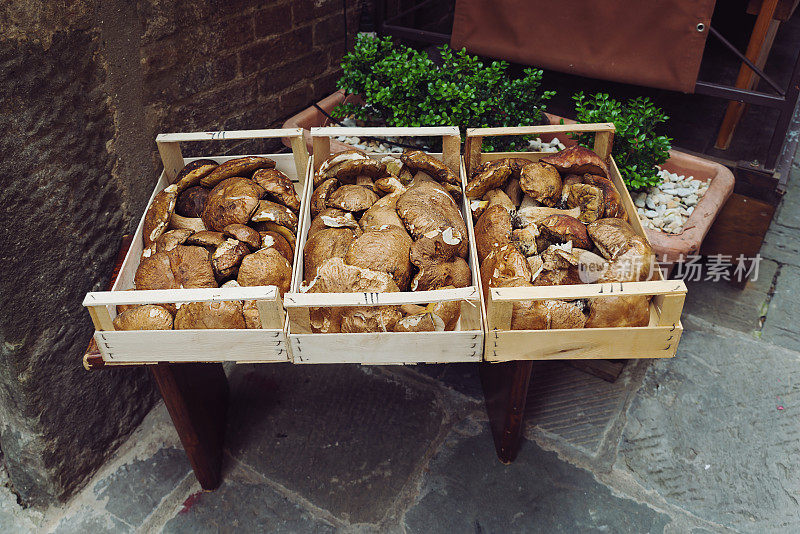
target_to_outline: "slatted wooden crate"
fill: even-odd
[[[457,127],[409,128],[312,128],[313,150],[312,163],[303,199],[302,229],[299,233],[292,291],[285,295],[284,302],[289,319],[289,337],[294,363],[337,363],[396,364],[481,361],[484,335],[481,310],[477,256],[474,243],[470,242],[468,263],[472,271],[472,286],[463,288],[413,292],[377,293],[303,293],[299,291],[303,276],[303,252],[310,223],[310,198],[313,191],[313,173],[330,154],[330,138],[340,136],[368,136],[443,137],[443,153],[433,155],[462,177],[462,192],[464,187],[460,156],[460,135]],[[454,331],[410,333],[383,332],[379,333],[312,333],[310,326],[310,307],[326,307],[424,304],[445,301],[461,301],[461,317]],[[466,198],[462,193],[461,211],[470,234],[472,222]],[[394,154],[369,154],[375,159]]]
[[[686,291],[686,285],[680,280],[665,280],[658,269],[655,281],[509,288],[490,288],[484,303],[486,332],[484,358],[488,361],[613,358],[662,358],[674,356],[683,330],[680,318]],[[620,295],[629,296],[644,295],[653,296],[650,303],[650,320],[648,326],[638,327],[532,330],[511,330],[511,315],[514,302],[532,300],[601,298]],[[610,177],[619,192],[630,223],[636,233],[646,238],[645,232],[638,218],[636,209],[611,154],[614,130],[614,124],[598,124],[552,125],[528,127],[468,129],[465,151],[467,177],[481,163],[507,157],[525,158],[534,161],[551,154],[542,152],[482,153],[481,146],[483,138],[492,136],[562,134],[578,132],[595,134],[594,151],[608,163]]]
[[[286,319],[279,293],[275,286],[267,286],[203,289],[187,289],[124,291],[133,287],[133,282],[143,249],[142,236],[144,217],[142,217],[117,279],[111,291],[87,293],[83,303],[88,308],[96,329],[94,336],[106,365],[124,365],[163,362],[209,362],[214,361],[271,362],[290,360],[286,335]],[[116,305],[256,300],[263,329],[208,329],[149,331],[115,331],[112,321],[116,314]],[[159,134],[156,141],[164,167],[151,196],[148,207],[157,193],[173,182],[185,164],[198,159],[210,159],[219,163],[242,156],[203,156],[199,158],[184,158],[179,144],[183,142],[261,139],[290,137],[292,141],[292,153],[276,154],[263,154],[276,162],[276,168],[291,178],[298,195],[302,198],[309,158],[302,136],[302,129],[272,129],[262,130]],[[301,210],[299,225],[303,223]]]

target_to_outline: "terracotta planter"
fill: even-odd
[[[733,190],[734,180],[733,174],[727,167],[712,161],[671,149],[670,157],[662,167],[672,172],[685,175],[690,175],[697,179],[710,182],[709,188],[700,200],[686,222],[681,233],[672,234],[652,229],[645,230],[661,265],[669,269],[676,261],[698,252],[705,236]],[[312,106],[285,121],[283,128],[305,128],[304,136],[311,151],[310,127],[327,126],[330,122],[320,111]],[[343,91],[337,91],[317,104],[329,113],[339,104],[343,102],[357,103],[361,101],[357,95],[345,95]],[[562,119],[566,125],[576,122],[556,115],[546,114],[551,124],[559,124]],[[331,139],[331,152],[337,152],[351,147]],[[559,140],[567,146],[575,145],[575,141],[566,137]],[[542,141],[551,141],[555,135],[541,135]],[[288,139],[283,139],[284,145],[290,146]]]

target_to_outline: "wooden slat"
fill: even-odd
[[[174,183],[179,172],[184,166],[184,161],[180,147],[179,142],[159,142],[157,145],[164,169],[164,174],[169,184]]]
[[[461,136],[458,127],[454,126],[443,126],[441,127],[317,127],[311,128],[311,134],[312,138],[316,137],[361,136],[370,136],[383,137],[387,136],[398,137],[432,137]]]
[[[461,147],[461,140],[460,135],[443,136],[443,144],[442,161],[447,167],[457,174],[460,172],[460,163],[461,157],[460,153]]]
[[[549,286],[490,288],[491,301],[545,300],[555,298],[569,300],[609,296],[661,295],[678,293],[685,294],[687,290],[685,284],[682,280],[668,280],[662,281],[635,282]]]
[[[278,129],[238,130],[226,131],[190,132],[184,133],[163,133],[156,136],[156,143],[202,141],[239,140],[254,139],[279,138],[284,137],[302,137],[303,132],[301,128],[282,128]]]
[[[654,302],[659,311],[659,315],[658,322],[659,326],[670,326],[680,322],[681,313],[683,308],[686,294],[685,292],[673,293],[656,296]]]
[[[479,300],[477,286],[462,288],[412,292],[360,293],[296,293],[286,294],[284,298],[285,308],[310,306],[319,307],[367,306],[414,304],[421,304],[462,300]]]
[[[215,302],[237,300],[278,300],[278,289],[274,286],[250,286],[248,287],[211,288],[193,288],[161,290],[117,291],[93,292],[88,293],[83,302],[83,306],[114,305],[130,305],[197,302]]]
[[[568,124],[508,127],[484,128],[473,128],[467,129],[467,137],[505,136],[518,135],[530,135],[554,133],[565,133],[574,132],[581,133],[604,132],[615,132],[615,127],[613,123],[592,123],[590,124]]]

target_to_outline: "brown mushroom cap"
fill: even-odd
[[[166,230],[169,224],[176,205],[178,190],[176,185],[172,184],[156,194],[145,215],[143,225],[143,234],[144,246],[146,247],[155,242]]]
[[[548,217],[540,222],[538,226],[548,244],[565,243],[571,241],[573,246],[578,248],[589,249],[592,247],[592,243],[588,235],[586,227],[581,221],[574,217],[568,215],[556,214]]]
[[[348,227],[354,229],[359,228],[359,232],[354,233],[360,234],[359,224],[352,213],[343,211],[336,208],[327,208],[314,217],[307,232],[307,237],[309,237],[318,231],[327,228],[337,228]]]
[[[261,329],[262,325],[256,301],[254,300],[246,300],[242,302],[243,306],[243,314],[247,330],[248,329]]]
[[[522,283],[530,285],[531,274],[525,257],[513,244],[509,243],[492,250],[481,264],[480,269],[481,280],[486,294],[491,287],[508,287]]]
[[[294,212],[298,212],[300,208],[300,200],[291,179],[282,172],[276,169],[258,169],[253,173],[252,180],[259,184],[275,201],[285,206]]]
[[[338,170],[339,166],[347,162],[359,160],[368,159],[368,157],[363,151],[355,149],[351,149],[340,152],[331,155],[321,163],[317,172],[315,173],[313,185],[316,188],[326,180],[335,177]]]
[[[417,332],[440,331],[444,331],[444,325],[439,317],[439,321],[443,324],[437,324],[432,314],[428,312],[424,312],[419,314],[406,316],[397,321],[394,327],[394,332]]]
[[[218,288],[211,261],[211,253],[204,247],[179,245],[172,250],[168,252],[171,268],[179,288]]]
[[[354,237],[349,228],[327,228],[317,232],[313,235],[309,236],[305,244],[303,253],[304,265],[304,280],[309,281],[316,276],[318,268],[328,259],[335,257],[344,258]]]
[[[264,221],[273,222],[289,229],[293,232],[297,232],[298,219],[297,215],[285,206],[268,200],[260,200],[255,211],[252,214],[250,220],[256,222],[260,222]]]
[[[390,226],[384,229],[365,232],[351,243],[344,257],[345,264],[383,272],[390,274],[401,292],[407,290],[411,274],[411,264],[409,260],[409,251],[412,244],[412,240],[405,230],[396,226]]]
[[[168,231],[161,235],[156,242],[156,252],[164,252],[169,251],[176,247],[176,246],[184,244],[190,236],[194,233],[192,230],[184,229],[177,229]]]
[[[174,182],[178,189],[179,193],[183,192],[188,189],[198,185],[203,177],[207,175],[215,169],[218,165],[215,161],[208,159],[199,159],[185,165],[182,170],[178,173]]]
[[[214,187],[224,180],[232,177],[249,175],[258,168],[275,168],[275,161],[265,157],[255,156],[246,156],[229,160],[221,164],[200,180],[201,185],[208,187]]]
[[[618,255],[622,250],[628,246],[632,238],[637,235],[634,230],[627,221],[617,218],[604,218],[593,222],[587,226],[587,231],[589,236],[603,256],[608,259],[612,259]]]
[[[626,244],[609,263],[598,282],[620,282],[645,281],[652,278],[655,274],[655,257],[651,246],[643,237],[636,235],[629,239]]]
[[[351,212],[362,212],[368,209],[378,200],[378,196],[372,191],[362,186],[346,184],[341,186],[327,196],[326,207],[332,207]]]
[[[338,165],[335,171],[336,178],[343,182],[352,183],[356,182],[358,177],[378,178],[386,174],[386,166],[379,161],[368,158],[363,158],[346,161]]]
[[[467,198],[473,199],[482,198],[489,190],[503,187],[506,183],[512,173],[512,168],[507,162],[499,159],[500,163],[489,166],[482,172],[475,174],[466,186],[465,191]]]
[[[421,171],[426,173],[438,181],[446,182],[451,184],[460,185],[459,177],[441,161],[430,155],[418,150],[410,150],[401,154],[400,158],[404,165],[415,171]]]
[[[509,199],[511,203],[515,208],[520,206],[524,193],[521,188],[520,184],[520,180],[517,178],[512,178],[507,181],[506,185],[503,190],[506,195]]]
[[[604,176],[587,174],[583,178],[583,182],[593,185],[601,189],[603,196],[605,207],[604,213],[601,218],[626,218],[626,213],[622,203],[621,197],[617,189],[611,180]]]
[[[475,243],[478,255],[479,261],[483,262],[487,255],[495,248],[500,247],[510,242],[512,232],[511,217],[508,211],[501,206],[495,205],[485,210],[477,222],[474,229],[475,235]]]
[[[223,229],[223,234],[227,237],[237,240],[247,245],[252,252],[262,247],[262,238],[258,231],[246,225],[236,223],[227,226]]]
[[[147,304],[134,307],[121,313],[114,318],[113,325],[115,330],[171,330],[173,327],[173,315],[165,308],[158,305]]]
[[[249,254],[250,250],[247,245],[235,239],[226,239],[224,243],[217,248],[212,255],[212,266],[215,274],[218,279],[223,279],[235,276],[238,271],[239,266],[245,256]]]
[[[205,231],[196,232],[190,235],[186,240],[186,244],[198,246],[209,247],[215,249],[225,241],[225,237],[223,233],[214,231],[204,230]]]
[[[388,194],[377,201],[363,214],[359,220],[359,224],[363,231],[376,230],[388,225],[396,226],[401,228],[405,231],[405,225],[397,213],[397,201],[400,197],[402,192]]]
[[[580,214],[580,208],[574,208],[567,210],[546,207],[532,206],[517,210],[511,222],[515,228],[523,228],[530,224],[539,224],[545,219],[552,215],[562,214],[577,218]]]
[[[339,183],[336,178],[331,178],[326,180],[316,187],[312,194],[310,201],[310,212],[312,217],[316,217],[321,212],[326,209],[328,196],[338,187]]]
[[[290,264],[284,256],[274,248],[263,248],[252,254],[247,255],[242,261],[239,270],[237,280],[241,286],[260,286],[275,285],[279,289],[281,296],[290,289],[292,273]]]
[[[512,171],[511,177],[518,180],[520,176],[521,168],[533,161],[525,158],[502,158],[500,159],[485,162],[471,171],[472,178],[494,166],[509,166]]]
[[[210,190],[201,186],[193,186],[184,190],[178,195],[175,209],[175,213],[183,217],[192,218],[199,218],[205,205]]]
[[[578,207],[582,211],[578,219],[583,223],[588,224],[598,219],[602,218],[605,211],[605,205],[602,190],[598,187],[593,185],[582,183],[576,183],[570,185],[565,189],[567,206],[571,208]]]
[[[558,300],[540,300],[536,301],[525,301],[515,304],[512,313],[511,328],[515,330],[567,329],[583,328],[586,322],[586,318],[580,306],[573,302],[566,302]]]
[[[420,268],[432,263],[440,263],[452,261],[458,255],[461,244],[459,240],[452,239],[452,233],[449,228],[443,232],[439,231],[432,231],[423,235],[411,244],[410,255],[410,260],[412,264]]]
[[[192,302],[184,304],[179,308],[175,316],[174,329],[242,329],[246,328],[241,301],[222,301],[220,302]]]
[[[461,213],[452,197],[438,184],[430,182],[419,182],[408,188],[397,201],[397,211],[406,228],[414,239],[418,239],[422,236],[431,232],[451,230],[450,241],[460,240],[458,255],[463,258],[468,254],[468,236],[465,223],[462,217]]]
[[[158,252],[142,260],[137,268],[134,278],[135,289],[142,290],[173,289],[181,287],[174,276],[170,263],[170,255],[166,252]]]
[[[575,174],[579,175],[590,174],[608,176],[608,170],[606,164],[596,153],[589,149],[579,145],[574,145],[553,155],[545,157],[539,160],[554,166],[561,174]]]
[[[260,232],[260,236],[262,239],[262,248],[273,248],[279,252],[291,265],[294,257],[293,249],[287,240],[281,235],[276,232],[268,231],[266,232]]]
[[[650,317],[649,300],[647,296],[605,296],[607,297],[589,299],[589,316],[585,324],[585,328],[633,327],[639,327],[648,326]]]
[[[239,177],[232,177],[219,182],[210,192],[201,216],[208,229],[219,231],[233,223],[246,224],[259,205],[259,200],[264,193],[263,188],[251,180]]]
[[[557,170],[552,166],[540,161],[530,163],[522,167],[520,174],[520,186],[523,191],[532,198],[545,205],[552,207],[561,199],[562,185],[561,178]]]
[[[269,221],[265,221],[250,224],[253,228],[260,232],[275,232],[284,237],[292,248],[294,249],[296,242],[296,235],[292,231],[285,227]]]
[[[410,285],[411,291],[425,291],[438,289],[449,286],[458,287],[469,287],[472,283],[471,271],[466,261],[460,257],[456,257],[450,262],[424,264],[417,274],[413,278]]]
[[[197,217],[193,218],[183,217],[174,212],[170,220],[169,229],[172,230],[187,229],[196,232],[207,230],[205,225],[201,218]]]
[[[444,330],[448,331],[452,331],[456,326],[460,317],[461,311],[461,301],[444,301],[430,304],[427,309],[435,316],[441,319],[444,324]],[[443,287],[440,289],[449,289],[452,287]]]
[[[532,224],[520,229],[514,229],[511,233],[511,240],[522,254],[528,257],[538,254],[537,238],[541,234],[539,229],[536,224]]]
[[[516,207],[515,205],[504,191],[500,189],[492,189],[485,194],[483,198],[489,202],[487,208],[498,204],[510,212],[515,211]]]
[[[404,192],[407,188],[396,176],[388,176],[376,180],[374,186],[380,191],[386,193],[394,193],[399,194]]]

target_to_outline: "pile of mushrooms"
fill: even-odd
[[[471,286],[471,272],[466,260],[468,249],[467,229],[457,202],[461,197],[460,178],[439,160],[421,151],[407,151],[398,158],[387,156],[380,160],[370,158],[361,150],[348,150],[330,156],[322,162],[314,177],[314,190],[310,200],[310,224],[304,249],[304,281],[300,291],[312,293],[420,291]],[[310,312],[312,331],[318,333],[351,332],[409,332],[454,330],[460,316],[460,302],[432,303],[426,307],[415,305],[312,308]]]
[[[607,166],[597,154],[582,146],[574,146],[535,161],[519,158],[507,158],[486,162],[475,169],[466,189],[475,224],[475,237],[484,292],[493,287],[549,286],[567,284],[643,281],[653,277],[654,252],[646,239],[638,235],[628,223],[619,193],[610,179]],[[511,329],[544,329],[646,326],[649,322],[649,296],[613,296],[573,301],[547,300],[517,302],[513,307]]]
[[[145,215],[143,227],[143,253],[134,278],[135,290],[253,286],[276,285],[281,294],[289,290],[300,201],[291,180],[275,167],[275,161],[264,157],[248,156],[229,160],[221,164],[207,159],[196,160],[186,165],[178,175],[175,182],[156,194]],[[134,306],[119,306],[113,323],[116,330],[162,330],[167,329],[262,328],[255,300]]]

